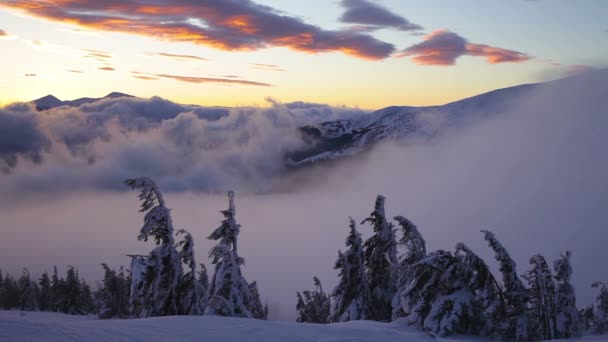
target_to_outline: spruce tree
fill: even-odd
[[[396,249],[397,244],[392,224],[387,221],[385,213],[385,196],[378,195],[375,202],[375,206],[374,210],[369,217],[363,220],[362,224],[369,222],[372,225],[374,234],[364,243],[365,262],[371,297],[373,316],[377,321],[390,321],[392,314],[392,300],[396,292],[397,277],[393,269],[397,264]]]
[[[9,274],[5,273],[3,281],[3,285],[0,289],[0,307],[9,310],[14,308],[18,308],[20,303],[19,299],[19,288],[16,280]]]
[[[181,256],[176,250],[174,238],[174,230],[170,211],[166,206],[161,191],[153,180],[146,177],[127,180],[125,183],[133,189],[140,191],[139,197],[142,202],[140,211],[145,213],[144,224],[140,231],[139,240],[147,241],[152,238],[157,246],[145,257],[135,257],[132,261],[132,267],[131,274],[133,278],[131,297],[132,305],[137,309],[136,315],[140,317],[147,317],[171,315],[179,315],[178,304],[179,297],[178,287],[182,274]]]
[[[455,256],[462,265],[462,276],[468,281],[466,287],[474,294],[470,304],[473,313],[471,322],[459,322],[465,326],[460,329],[462,331],[467,331],[468,334],[486,336],[494,338],[501,338],[501,328],[502,320],[505,316],[504,300],[502,290],[486,263],[463,243],[457,243]]]
[[[570,260],[571,254],[570,250],[565,253],[560,256],[562,257],[554,262],[555,278],[557,283],[555,296],[557,316],[557,338],[571,338],[580,336],[582,332],[582,326],[580,318],[580,314],[576,306],[576,299],[575,290],[570,281],[573,272]]]
[[[49,276],[47,272],[44,272],[41,276],[38,283],[40,291],[39,303],[39,307],[41,311],[48,311],[52,310],[51,289],[51,281]]]
[[[264,319],[263,313],[258,310],[259,296],[258,289],[254,292],[241,273],[241,267],[244,263],[244,259],[237,254],[237,244],[240,227],[235,218],[236,212],[234,201],[234,192],[228,191],[229,208],[221,212],[224,218],[219,227],[215,229],[208,238],[219,242],[209,253],[215,268],[215,272],[211,281],[205,313],[215,315]]]
[[[86,314],[85,306],[82,300],[83,298],[81,285],[78,276],[78,274],[74,267],[68,266],[66,277],[62,287],[61,295],[62,299],[58,311],[69,314]]]
[[[529,320],[527,311],[529,298],[527,289],[517,273],[516,264],[513,260],[504,246],[500,243],[492,232],[486,230],[482,230],[485,239],[493,250],[495,254],[495,258],[499,263],[499,270],[502,274],[502,281],[504,288],[505,309],[504,313],[504,317],[499,317],[498,321],[502,322],[501,334],[505,340],[528,340],[528,332]]]
[[[555,284],[549,267],[543,255],[537,254],[530,259],[530,264],[534,267],[525,274],[525,279],[528,281],[530,289],[530,302],[531,306],[529,335],[529,339],[534,340],[548,340],[556,338],[557,334],[557,313],[555,303]]]
[[[129,296],[130,288],[129,279],[125,276],[122,268],[117,272],[104,263],[101,263],[104,270],[104,277],[102,281],[102,286],[95,294],[98,309],[97,314],[100,319],[121,318],[128,318],[130,314]]]
[[[198,280],[200,291],[200,297],[201,305],[204,311],[208,299],[210,283],[209,284],[209,279],[206,267],[204,264],[200,264],[200,269],[198,275]]]
[[[181,278],[178,285],[178,294],[179,292],[178,307],[179,313],[183,315],[201,315],[203,311],[201,300],[201,289],[200,284],[197,280],[196,263],[194,256],[194,244],[191,234],[184,230],[179,230],[177,235],[184,235],[183,239],[178,244],[179,252],[181,256],[182,263],[186,265],[189,270]]]
[[[599,293],[596,300],[595,319],[593,323],[593,332],[600,334],[604,334],[608,332],[608,289],[604,282],[596,282],[592,284],[592,288],[598,288],[600,292]]]
[[[39,309],[38,301],[39,295],[39,289],[36,283],[30,279],[29,271],[25,268],[22,275],[19,279],[17,283],[19,296],[19,309],[23,311],[35,311]]]
[[[315,291],[303,291],[301,295],[300,292],[296,292],[297,300],[296,309],[298,313],[297,322],[324,324],[329,323],[330,313],[330,296],[324,292],[320,281],[317,277],[313,277],[315,287]]]
[[[394,217],[400,226],[402,231],[402,237],[399,241],[399,244],[405,248],[405,252],[399,257],[399,265],[397,273],[397,290],[392,300],[392,320],[405,316],[401,302],[401,293],[405,290],[412,280],[408,278],[408,268],[419,261],[426,257],[426,243],[416,226],[408,219],[401,216]]]
[[[371,294],[368,285],[365,267],[362,238],[356,229],[356,222],[350,217],[350,232],[346,241],[347,251],[344,253],[339,252],[338,260],[336,262],[334,268],[340,270],[339,275],[340,278],[339,283],[334,289],[331,295],[333,299],[333,309],[330,320],[332,322],[343,322],[353,320],[365,320],[372,319],[371,300]]]

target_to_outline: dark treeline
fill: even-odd
[[[608,289],[603,282],[592,285],[600,290],[596,305],[581,310],[577,310],[575,291],[570,281],[573,273],[570,261],[571,253],[567,250],[551,267],[542,255],[534,255],[530,260],[530,269],[520,277],[513,259],[491,231],[482,231],[484,237],[493,251],[502,277],[501,282],[496,279],[485,262],[463,243],[458,243],[453,252],[441,250],[427,252],[425,241],[414,223],[400,215],[393,218],[396,224],[388,220],[384,208],[385,197],[378,196],[372,213],[361,222],[372,227],[373,235],[363,242],[354,221],[350,218],[350,229],[346,241],[347,251],[339,251],[334,268],[339,271],[339,282],[330,294],[325,293],[318,278],[314,278],[315,290],[297,293],[298,322],[326,323],[368,319],[387,322],[400,319],[421,330],[444,336],[456,334],[483,336],[495,339],[517,341],[535,341],[579,337],[585,332],[608,333]],[[397,229],[401,232],[399,241],[396,236]],[[398,245],[403,252],[398,256]]]

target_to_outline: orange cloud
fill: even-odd
[[[106,66],[105,67],[101,67],[97,68],[100,70],[109,71],[115,71],[116,69],[112,67]]]
[[[397,57],[410,57],[415,63],[423,65],[441,65],[445,66],[454,65],[457,59],[463,55],[478,56],[485,57],[487,62],[491,64],[510,62],[522,62],[531,59],[531,57],[521,52],[480,44],[469,43],[466,39],[455,33],[447,30],[437,30],[424,37],[424,41],[407,48],[397,55]]]
[[[190,83],[209,83],[232,84],[248,85],[269,87],[272,86],[271,84],[252,81],[244,80],[232,79],[218,78],[198,77],[186,76],[182,76],[163,74],[155,74],[154,76],[165,78],[173,79],[178,81]]]
[[[166,40],[201,44],[224,50],[254,50],[274,46],[286,47],[298,51],[313,53],[324,52],[340,52],[363,59],[376,60],[389,57],[395,50],[395,46],[366,34],[341,30],[328,30],[309,24],[298,18],[286,15],[270,7],[258,4],[251,0],[182,0],[160,3],[154,0],[142,0],[138,1],[122,0],[93,1],[83,0],[8,0],[0,2],[0,6],[18,9],[30,15],[81,26],[97,30],[122,32],[144,35]]]

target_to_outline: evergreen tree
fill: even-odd
[[[161,191],[152,179],[145,177],[127,180],[126,184],[132,188],[140,191],[139,197],[142,202],[140,212],[146,212],[143,226],[137,239],[145,241],[152,238],[157,246],[145,257],[133,257],[131,274],[133,278],[130,297],[137,316],[142,317],[173,315],[179,314],[178,305],[179,296],[178,287],[182,274],[181,257],[175,248],[174,231],[170,211],[166,206]]]
[[[469,322],[460,322],[465,326],[459,329],[461,331],[466,331],[470,334],[500,338],[502,333],[501,328],[502,320],[505,316],[505,312],[504,301],[501,287],[495,279],[486,263],[463,243],[459,243],[456,247],[456,251],[455,256],[462,265],[463,272],[462,276],[468,280],[467,287],[473,294],[472,302],[469,304],[473,309],[473,320]]]
[[[468,286],[470,280],[464,265],[450,253],[442,250],[438,250],[429,254],[422,260],[408,267],[407,277],[412,280],[409,286],[402,292],[401,297],[402,308],[408,322],[422,330],[429,331],[444,336],[454,334],[470,334],[478,322],[474,321],[479,318],[474,306],[475,300],[475,294]]]
[[[101,263],[104,270],[104,277],[102,282],[102,286],[95,294],[98,309],[97,314],[100,319],[121,318],[127,318],[130,316],[129,295],[130,288],[129,279],[124,274],[122,267],[118,273],[114,270],[109,268],[105,263]]]
[[[249,284],[249,288],[251,295],[252,300],[251,307],[250,311],[251,311],[253,317],[260,319],[267,320],[268,318],[268,310],[267,306],[263,306],[261,302],[259,293],[256,280]]]
[[[334,269],[339,269],[340,282],[334,289],[331,295],[333,298],[333,311],[330,320],[332,322],[343,322],[353,320],[366,320],[372,318],[371,303],[371,294],[368,285],[364,262],[363,243],[360,235],[356,229],[356,222],[350,217],[350,232],[345,243],[348,249],[344,254],[339,251],[339,257],[335,264]]]
[[[582,327],[580,319],[580,314],[576,307],[576,297],[574,288],[570,282],[571,277],[573,272],[570,261],[571,254],[568,250],[565,255],[561,255],[561,258],[554,262],[555,278],[557,282],[555,295],[557,316],[557,338],[571,338],[580,336],[582,332]]]
[[[399,258],[399,262],[397,282],[397,290],[392,300],[392,320],[405,316],[401,302],[401,294],[407,287],[411,280],[407,276],[409,267],[426,257],[426,245],[425,241],[415,225],[408,219],[401,216],[393,217],[401,227],[402,231],[402,237],[399,241],[400,245],[404,246],[405,252]]]
[[[51,288],[51,281],[49,276],[47,272],[44,272],[41,276],[38,283],[40,291],[39,303],[39,307],[41,311],[52,311]]]
[[[200,264],[200,269],[198,275],[198,280],[200,291],[200,299],[203,310],[205,309],[208,297],[210,284],[209,283],[209,279],[206,267],[204,264]]]
[[[378,194],[375,204],[375,208],[369,217],[363,220],[362,224],[368,222],[372,225],[374,234],[364,243],[365,262],[371,297],[373,316],[376,320],[383,321],[390,321],[392,314],[392,307],[391,302],[396,292],[397,278],[392,268],[397,265],[396,246],[397,245],[392,224],[387,221],[385,213],[385,197]]]
[[[80,300],[81,304],[81,310],[82,314],[92,313],[96,312],[93,294],[90,287],[83,278],[81,279],[80,286],[80,292],[81,296]]]
[[[50,305],[50,311],[57,312],[59,311],[59,307],[62,300],[61,293],[63,286],[61,279],[58,276],[57,268],[55,265],[53,268],[53,274],[51,278],[51,284],[49,297]]]
[[[583,333],[584,332],[592,332],[593,330],[595,318],[594,306],[592,305],[588,307],[580,310],[581,328]]]
[[[180,279],[178,287],[179,299],[178,301],[179,313],[183,315],[201,315],[203,311],[201,300],[201,289],[200,284],[197,280],[196,275],[196,263],[193,250],[194,244],[191,234],[184,230],[179,230],[178,233],[184,235],[183,239],[178,244],[179,252],[181,256],[182,263],[186,265],[189,269]]]
[[[10,276],[7,272],[4,276],[2,283],[2,287],[0,287],[0,307],[8,310],[19,307],[20,303],[20,298],[18,285],[16,280]]]
[[[542,255],[538,254],[530,258],[530,263],[534,267],[526,273],[525,278],[528,282],[530,287],[530,301],[531,307],[529,335],[529,339],[534,340],[548,340],[556,338],[557,334],[557,313],[555,303],[555,284],[549,267]]]
[[[254,318],[263,319],[263,315],[258,308],[260,301],[256,286],[256,292],[251,291],[250,286],[242,275],[240,266],[244,264],[244,260],[237,254],[237,240],[240,228],[235,218],[236,212],[234,202],[234,192],[228,191],[229,208],[220,212],[225,217],[220,226],[216,228],[208,238],[219,242],[209,253],[215,268],[215,272],[211,281],[205,313],[209,314],[225,316]]]
[[[85,304],[82,300],[83,298],[82,290],[77,271],[72,266],[68,266],[66,278],[63,284],[60,288],[61,298],[60,304],[58,308],[60,312],[70,314],[86,314]]]
[[[305,291],[301,294],[297,291],[297,303],[296,307],[298,314],[297,322],[313,323],[324,324],[329,323],[330,311],[330,296],[323,291],[321,283],[317,277],[313,277],[315,287],[315,291]]]
[[[597,297],[596,302],[595,319],[593,323],[593,332],[600,334],[604,334],[608,332],[608,289],[604,282],[596,282],[592,284],[592,288],[599,288],[600,291]]]
[[[34,311],[38,310],[38,305],[39,289],[36,283],[31,281],[29,271],[25,268],[22,275],[19,279],[17,284],[18,288],[19,308],[20,310],[29,311]]]
[[[516,264],[510,256],[505,247],[498,241],[493,233],[486,230],[482,230],[485,239],[493,250],[495,254],[495,258],[499,263],[499,269],[502,274],[502,281],[503,279],[505,306],[504,317],[499,317],[498,321],[503,322],[501,329],[503,338],[509,340],[528,340],[528,330],[529,320],[527,315],[528,303],[529,299],[527,289],[518,275],[516,269]]]

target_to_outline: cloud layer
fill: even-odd
[[[531,57],[521,52],[480,44],[471,43],[456,33],[446,30],[437,30],[427,35],[423,42],[414,45],[407,48],[397,55],[400,57],[411,57],[415,63],[423,65],[441,65],[445,66],[454,65],[459,57],[465,55],[485,57],[487,62],[491,64],[510,62],[522,62],[531,59]]]
[[[345,31],[328,30],[307,23],[298,18],[284,14],[270,7],[258,4],[250,0],[210,0],[206,1],[188,0],[164,1],[144,0],[135,2],[126,0],[96,1],[74,0],[11,0],[1,2],[0,6],[18,9],[32,15],[58,21],[75,24],[98,30],[106,30],[140,34],[173,41],[198,43],[224,50],[254,50],[272,46],[286,47],[299,51],[311,53],[324,52],[342,52],[349,55],[366,59],[380,59],[388,57],[396,49],[393,45],[377,39],[369,35]]]
[[[391,28],[403,31],[411,31],[422,30],[421,26],[410,22],[409,20],[375,3],[365,0],[343,0],[339,3],[345,8],[345,11],[339,19],[342,22],[352,24],[364,25],[361,29],[373,30],[383,28]]]
[[[62,106],[38,113],[32,104],[14,104],[0,109],[0,168],[5,174],[0,177],[0,200],[4,194],[33,192],[60,193],[76,188],[87,189],[120,189],[122,179],[142,174],[156,177],[167,190],[179,191],[189,189],[204,191],[222,190],[231,187],[251,191],[267,191],[284,171],[284,156],[287,150],[299,148],[302,141],[296,128],[306,124],[363,114],[361,110],[306,103],[282,104],[273,102],[269,108],[244,107],[240,108],[206,107],[181,105],[156,97],[149,99],[121,97],[108,98],[76,107]],[[206,82],[205,78],[186,81]]]

